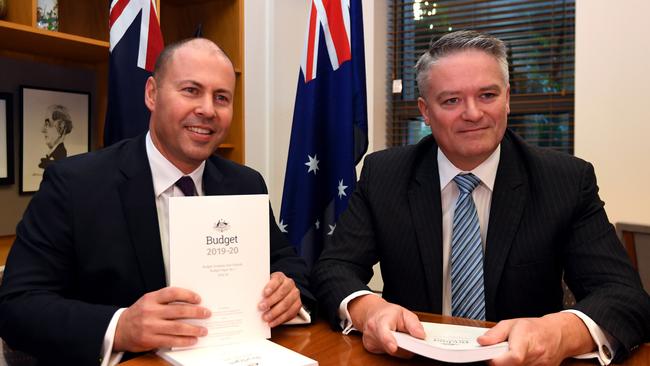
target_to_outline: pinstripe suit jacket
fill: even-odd
[[[493,321],[521,317],[537,317],[563,309],[562,275],[577,298],[575,309],[582,311],[622,343],[618,357],[650,338],[650,300],[608,220],[599,196],[592,165],[573,156],[531,147],[508,129],[501,144],[502,150],[492,198],[484,262],[487,319]],[[430,136],[415,145],[373,153],[366,158],[358,185],[337,225],[333,240],[325,248],[312,274],[317,296],[332,324],[336,324],[338,306],[343,299],[354,291],[363,290],[372,275],[372,266],[380,260],[384,284],[383,295],[386,300],[416,311],[440,313],[442,306],[442,217],[436,141]]]

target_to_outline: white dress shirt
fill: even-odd
[[[480,179],[481,183],[473,190],[472,195],[476,207],[479,220],[481,241],[485,253],[485,249],[492,195],[500,158],[500,144],[495,151],[482,163],[471,171],[464,171],[453,165],[438,147],[437,155],[438,171],[440,180],[442,213],[442,249],[443,255],[442,282],[442,315],[451,315],[451,277],[450,273],[451,265],[451,247],[452,227],[455,204],[459,195],[459,190],[456,184],[450,184],[456,175],[471,173]],[[584,322],[596,344],[599,351],[578,356],[575,358],[597,358],[602,366],[611,363],[612,357],[607,357],[604,347],[612,351],[611,342],[613,338],[606,333],[588,316],[578,310],[565,310],[576,315]],[[347,308],[350,301],[357,297],[373,293],[365,290],[355,292],[346,297],[341,303],[338,311],[344,335],[354,330],[349,312]]]

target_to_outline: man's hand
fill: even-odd
[[[270,280],[264,288],[262,301],[258,304],[258,308],[264,312],[262,316],[264,321],[268,322],[270,327],[274,327],[294,318],[298,313],[302,305],[300,296],[300,292],[292,279],[286,276],[281,272],[273,272],[271,276]]]
[[[476,340],[482,345],[490,345],[509,340],[509,351],[492,360],[488,363],[493,366],[508,365],[559,365],[565,358],[593,351],[597,347],[582,320],[572,313],[553,313],[540,318],[521,318],[502,321]]]
[[[354,299],[348,304],[348,308],[354,327],[363,332],[363,345],[369,352],[376,353],[387,353],[391,355],[404,358],[411,357],[412,353],[398,348],[397,343],[391,331],[398,331],[407,333],[417,338],[421,339],[425,339],[425,332],[418,318],[415,314],[400,306],[390,303],[375,295],[365,295]]]
[[[206,328],[183,323],[180,319],[202,319],[210,317],[210,310],[195,304],[200,304],[201,299],[196,293],[182,288],[167,287],[160,290],[148,293],[144,295],[122,313],[118,321],[114,341],[113,351],[121,351],[140,352],[162,347],[184,347],[194,345],[197,341],[197,337],[205,336],[207,332]]]

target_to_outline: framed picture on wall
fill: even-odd
[[[8,93],[0,93],[0,185],[9,185],[14,183],[14,174],[13,128],[12,95]]]
[[[37,191],[41,182],[44,170],[58,160],[77,154],[88,152],[90,147],[90,93],[77,91],[49,89],[26,86],[21,86],[21,121],[20,125],[21,135],[20,164],[20,193],[28,193]]]

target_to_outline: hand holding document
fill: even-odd
[[[399,347],[412,352],[429,358],[447,362],[457,363],[472,362],[488,360],[508,351],[508,343],[504,342],[489,346],[482,346],[477,343],[476,339],[487,331],[486,328],[422,322],[426,335],[424,340],[418,339],[407,334],[399,332],[392,332],[396,340]]]
[[[200,295],[202,300],[200,305],[210,310],[213,315],[207,319],[193,319],[186,322],[207,328],[208,335],[200,338],[195,346],[179,350],[159,350],[158,355],[175,365],[191,366],[208,365],[294,365],[298,366],[317,365],[317,362],[267,340],[270,336],[270,327],[262,318],[263,310],[258,308],[265,286],[269,280],[270,259],[268,195],[239,195],[235,196],[210,196],[174,197],[169,200],[170,276],[170,286],[188,289]]]

